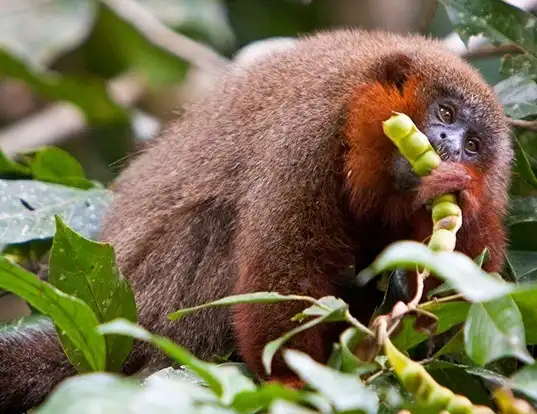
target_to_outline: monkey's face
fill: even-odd
[[[485,173],[499,162],[505,162],[504,158],[509,156],[509,146],[503,114],[499,116],[496,111],[490,111],[488,103],[479,100],[472,96],[466,97],[464,95],[443,93],[438,95],[430,100],[422,121],[417,125],[428,138],[433,147],[443,160],[472,166],[477,170]],[[397,189],[405,191],[415,188],[421,180],[413,171],[407,160],[396,152],[394,162],[395,184]]]

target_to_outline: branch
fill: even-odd
[[[532,121],[516,119],[508,118],[508,121],[511,126],[515,128],[523,128],[528,130],[537,132],[537,121]]]
[[[433,20],[437,9],[438,4],[438,0],[430,0],[430,3],[428,7],[426,7],[421,24],[420,25],[419,31],[423,33],[427,31]]]
[[[468,60],[473,59],[478,59],[496,56],[502,56],[505,54],[522,54],[526,52],[522,48],[515,44],[504,44],[496,46],[490,44],[486,44],[481,46],[467,51],[461,54],[461,58],[462,57]]]
[[[211,49],[195,41],[172,30],[162,23],[153,15],[137,2],[132,0],[102,0],[102,2],[112,9],[119,17],[127,21],[149,41],[170,53],[192,64],[205,71],[215,73],[220,73],[222,69],[229,61]]]

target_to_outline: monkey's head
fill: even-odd
[[[417,40],[416,44],[400,50],[389,52],[370,69],[371,82],[358,88],[353,100],[355,110],[350,111],[351,133],[364,133],[365,128],[374,131],[371,145],[376,146],[377,154],[384,154],[384,158],[376,158],[368,164],[374,171],[379,164],[387,167],[389,178],[384,171],[376,170],[379,177],[388,177],[393,192],[401,194],[413,194],[423,179],[416,175],[407,161],[382,133],[382,122],[390,116],[392,111],[403,112],[410,116],[421,131],[425,133],[434,148],[448,165],[464,166],[470,180],[479,181],[479,194],[475,197],[495,198],[500,209],[506,204],[513,152],[510,144],[509,129],[503,110],[491,88],[475,69],[434,42]],[[359,107],[368,107],[364,113]]]

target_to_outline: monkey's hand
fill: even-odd
[[[417,188],[417,192],[415,200],[415,207],[418,208],[431,202],[434,198],[451,193],[457,195],[457,201],[463,212],[464,218],[474,216],[478,211],[479,207],[478,188],[481,182],[471,169],[462,164],[453,162],[443,162],[428,175],[421,178],[420,183]]]

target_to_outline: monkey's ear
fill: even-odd
[[[391,85],[396,86],[401,95],[403,93],[404,87],[412,67],[412,58],[408,55],[402,52],[398,52],[385,57],[377,71],[379,81],[387,85]]]

